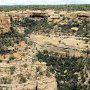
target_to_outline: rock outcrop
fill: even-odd
[[[25,18],[27,17],[35,20],[39,20],[45,17],[49,18],[48,19],[48,22],[53,23],[63,24],[61,23],[66,24],[69,22],[69,19],[80,18],[90,18],[90,12],[87,13],[82,11],[83,12],[73,12],[61,11],[56,13],[56,12],[52,10],[48,10],[44,11],[39,10],[33,11],[35,10],[27,10],[25,11],[14,11],[4,12],[0,12],[0,33],[4,33],[9,31],[10,29],[10,17],[8,16],[11,16],[14,22],[15,21],[21,21]]]
[[[10,16],[9,18],[8,14],[6,14],[2,12],[1,14],[0,12],[0,34],[3,33],[5,33],[9,31],[10,29]]]
[[[71,19],[75,19],[78,18],[76,19],[81,18],[90,18],[90,12],[87,13],[82,11],[83,12],[74,12],[60,11],[56,12],[52,10],[44,10],[46,11],[36,10],[37,11],[33,10],[26,10],[24,11],[16,11],[2,12],[0,14],[0,33],[3,32],[8,32],[10,29],[10,17],[8,16],[11,16],[13,21],[21,21],[25,18],[27,17],[31,19],[38,20],[43,19],[41,18],[47,17],[48,18],[48,22],[52,23],[56,23],[60,24],[64,23],[62,24],[67,24]]]

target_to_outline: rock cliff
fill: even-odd
[[[9,18],[8,14],[2,13],[0,13],[0,35],[1,33],[5,33],[9,31],[10,31],[10,16]]]

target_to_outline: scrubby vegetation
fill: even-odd
[[[45,50],[46,51],[40,52],[38,52],[37,56],[39,61],[43,61],[46,62],[48,67],[49,67],[51,72],[54,73],[55,73],[57,81],[58,86],[58,90],[89,90],[90,88],[90,87],[89,83],[85,84],[84,84],[86,81],[87,76],[88,78],[88,74],[85,72],[88,70],[90,70],[90,58],[79,57],[77,58],[73,56],[74,57],[66,56],[67,57],[59,56],[59,55],[55,53],[49,52]]]
[[[24,35],[21,34],[17,32],[14,28],[13,24],[11,24],[11,27],[9,32],[5,33],[0,35],[0,46],[4,45],[7,46],[13,46],[15,44],[13,43],[18,43],[19,41],[23,39]]]
[[[58,90],[90,90],[90,78],[89,80],[86,78],[89,78],[87,71],[90,71],[90,59],[89,54],[90,56],[90,50],[89,46],[90,42],[89,43],[90,35],[90,23],[89,18],[73,18],[73,19],[69,17],[69,18],[64,15],[59,15],[59,17],[56,16],[58,16],[58,12],[54,12],[55,16],[52,13],[51,18],[47,18],[51,16],[37,17],[22,17],[24,18],[19,17],[20,19],[21,20],[14,19],[13,16],[10,16],[11,25],[10,30],[9,32],[0,34],[0,54],[2,59],[0,59],[0,64],[4,62],[8,62],[6,64],[9,66],[10,64],[17,63],[17,65],[15,64],[16,66],[10,66],[9,69],[11,75],[18,74],[19,81],[18,82],[19,84],[26,83],[31,76],[31,74],[27,74],[27,76],[25,76],[23,75],[23,71],[22,69],[22,74],[20,74],[22,68],[26,69],[27,71],[29,66],[30,67],[29,63],[27,63],[28,61],[33,64],[37,58],[41,62],[46,62],[48,67],[46,75],[48,77],[50,77],[51,73],[55,74],[55,75],[57,82]],[[39,9],[44,10],[50,9],[66,11],[67,10],[72,11],[81,10],[79,11],[85,10],[83,11],[88,11],[90,10],[90,6],[89,4],[87,5],[46,5],[44,6],[40,5],[33,6],[35,5],[27,6],[0,6],[0,11],[21,10],[31,9],[35,10]],[[10,79],[6,77],[2,77],[0,82],[2,84],[11,84],[11,79]],[[81,53],[81,57],[69,56],[70,55],[69,52],[70,50],[74,52],[75,51],[80,51]],[[73,37],[71,41],[75,40],[76,42],[74,47],[73,43],[69,45],[66,41],[64,42],[65,39],[69,36]],[[38,67],[37,66],[36,71],[40,77],[41,76],[44,74],[40,68]],[[61,55],[57,53],[56,52],[55,54],[56,50],[61,52],[60,50],[66,51],[65,52],[66,56]],[[15,72],[17,68],[15,67],[19,64],[18,62],[22,65],[18,66],[21,67],[20,70],[19,74],[16,72]],[[37,37],[32,39],[33,35],[38,35],[40,34],[43,36],[39,37],[40,40],[37,39]],[[40,51],[38,50],[49,49],[54,50],[55,47],[55,52],[49,52],[49,50]],[[13,53],[12,51],[11,53],[11,48],[13,48],[14,46]],[[35,56],[36,52],[38,52],[36,56],[38,57],[36,58]],[[20,30],[23,30],[24,32],[23,34]],[[13,54],[14,51],[16,56],[14,58],[14,52]],[[61,20],[59,21],[58,22],[58,17]],[[48,20],[52,18],[53,18],[51,21]],[[49,39],[49,40],[43,39],[45,38]],[[33,39],[35,39],[39,42],[37,42]],[[23,42],[19,42],[21,41],[25,41],[25,43]],[[85,54],[86,57],[82,57],[85,56],[82,54]],[[29,35],[32,33],[33,33],[31,36]],[[53,42],[48,42],[51,40]],[[57,42],[55,43],[54,41],[56,40]],[[25,44],[25,47],[23,47],[24,45],[22,44]],[[11,55],[12,56],[7,57],[9,56],[7,55]],[[25,73],[24,71],[24,73],[25,75],[28,71]],[[8,57],[8,59],[7,61],[6,59]],[[68,41],[70,40],[68,39],[67,39]],[[85,40],[85,42],[82,41]],[[55,39],[58,38],[57,40]],[[41,42],[39,41],[42,40]],[[58,46],[60,45],[61,47]],[[13,47],[8,47],[11,46]],[[63,49],[58,49],[61,48]],[[23,61],[23,64],[21,64],[22,63]],[[75,29],[76,27],[76,31]],[[44,35],[45,33],[45,37]],[[44,45],[45,43],[45,47]],[[80,46],[81,44],[81,48]]]
[[[15,43],[18,44],[19,44],[20,41],[25,41],[28,45],[32,45],[33,42],[29,40],[25,40],[27,39],[25,38],[28,34],[32,34],[31,33],[36,31],[43,30],[44,32],[48,30],[46,29],[51,29],[52,28],[50,24],[49,25],[46,17],[45,17],[40,20],[36,20],[36,21],[29,18],[23,18],[23,20],[21,21],[13,21],[12,17],[10,16],[11,17],[10,22],[11,20],[11,24],[10,31],[6,33],[1,34],[0,37],[0,48],[1,46],[0,51],[1,54],[7,53],[11,52],[9,50],[5,49],[6,47],[11,46],[13,47]],[[24,27],[25,29],[24,34],[18,32],[16,27]]]
[[[85,37],[90,38],[90,21],[84,20],[83,20],[81,24],[79,26],[79,30],[77,32],[78,35],[81,36]]]
[[[28,5],[24,6],[26,5],[22,5],[8,6],[0,6],[0,11],[4,11],[2,10],[6,11],[15,10],[24,10],[28,9],[37,10],[45,10],[50,9],[59,10],[63,10],[61,11],[65,10],[69,11],[67,10],[71,11],[75,10],[84,11],[89,11],[90,9],[90,4],[74,5],[76,4],[72,5],[74,4],[70,5]]]
[[[15,66],[11,66],[13,67],[10,67],[10,73],[13,74],[14,74],[15,70]]]
[[[10,53],[10,50],[7,49],[8,46],[12,46],[13,47],[16,42],[17,44],[21,41],[26,39],[25,38],[24,35],[19,33],[15,28],[15,24],[12,20],[12,17],[11,19],[11,24],[10,31],[9,32],[0,34],[0,54]]]
[[[37,31],[42,30],[51,29],[52,27],[49,23],[48,25],[47,17],[45,17],[40,20],[35,20],[28,18],[24,18],[22,22],[19,22],[19,24],[23,27],[25,27],[25,35],[32,33],[33,31]],[[16,22],[18,22],[17,20]]]
[[[4,77],[0,78],[0,84],[11,84],[11,79],[8,77]]]
[[[20,78],[20,82],[19,83],[21,84],[26,82],[27,80],[25,79],[27,78],[21,75]]]
[[[69,20],[71,21],[66,24],[62,25],[58,25],[58,27],[61,27],[61,32],[64,34],[69,35],[70,34],[79,36],[84,37],[90,38],[90,29],[89,31],[90,27],[90,20],[87,20],[83,18],[84,19],[79,19]],[[76,30],[71,30],[71,28],[75,27],[79,29],[75,31]],[[80,23],[77,22],[80,21]],[[87,38],[87,40],[88,40],[88,39]]]

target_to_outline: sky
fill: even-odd
[[[90,0],[0,0],[0,5],[41,5],[39,4],[44,5],[53,5],[56,4],[54,5],[61,4],[90,4]]]

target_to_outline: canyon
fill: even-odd
[[[73,57],[73,56],[77,58],[80,57],[90,57],[90,53],[85,52],[88,50],[89,52],[90,48],[90,30],[88,30],[86,36],[83,36],[82,30],[80,34],[76,34],[80,30],[81,24],[83,28],[84,19],[90,26],[90,11],[63,11],[47,10],[41,11],[43,10],[32,10],[26,9],[28,10],[20,10],[6,11],[0,12],[0,32],[1,38],[6,37],[5,39],[7,42],[5,42],[5,44],[9,41],[6,39],[10,39],[10,40],[13,44],[9,46],[9,45],[6,46],[1,43],[0,44],[0,48],[3,49],[3,47],[5,51],[1,50],[0,57],[0,90],[58,90],[57,87],[57,81],[55,75],[57,73],[51,73],[49,67],[46,62],[41,61],[41,62],[38,60],[37,53],[46,50],[51,53],[52,52],[54,57],[54,54],[58,54],[58,56],[64,56],[62,57],[68,56]],[[85,66],[82,72],[86,71],[88,76],[87,78],[86,76],[86,81],[81,85],[87,84],[88,81],[89,83],[90,74],[90,70],[87,70],[86,70],[86,66]],[[33,32],[31,33],[24,33],[28,31],[26,30],[33,30]],[[78,78],[81,78],[79,74],[78,72]],[[52,54],[48,55],[46,56],[52,56]],[[64,84],[64,81],[60,82]],[[2,53],[2,52],[7,52],[3,54]],[[38,25],[43,25],[38,27]],[[37,29],[41,28],[41,30]],[[11,35],[14,34],[15,32],[15,35]],[[36,31],[34,29],[35,27]],[[48,26],[43,26],[46,25]],[[22,35],[25,34],[24,36]],[[15,39],[15,44],[14,42]],[[84,76],[86,75],[85,73]]]

